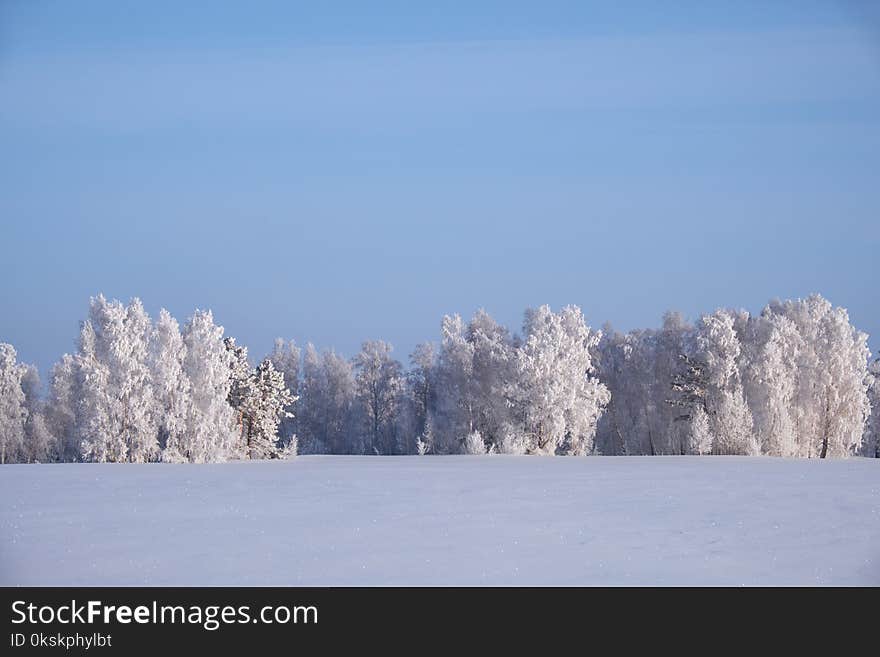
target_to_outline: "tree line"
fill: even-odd
[[[19,363],[12,345],[0,343],[0,462],[90,461],[95,462],[213,462],[234,459],[281,458],[295,454],[525,454],[588,455],[736,454],[826,458],[859,454],[880,458],[880,360],[870,361],[866,335],[853,328],[846,311],[816,294],[805,299],[770,302],[758,315],[723,308],[689,323],[678,313],[667,313],[660,328],[619,333],[609,326],[593,331],[576,305],[554,312],[547,305],[525,311],[521,333],[513,333],[481,309],[467,322],[457,315],[443,317],[439,342],[418,344],[406,366],[394,357],[390,343],[368,340],[353,358],[278,339],[272,352],[254,366],[246,349],[215,323],[211,311],[196,310],[182,327],[165,309],[152,321],[138,298],[126,304],[99,296],[91,299],[74,354],[65,354],[53,367],[44,394],[36,368]]]

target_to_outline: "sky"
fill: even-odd
[[[140,297],[152,316],[165,306],[183,322],[195,308],[210,308],[221,325],[260,358],[278,336],[354,355],[363,339],[387,339],[403,362],[417,342],[438,339],[442,315],[484,309],[515,330],[526,306],[578,304],[594,327],[610,322],[619,330],[659,325],[664,310],[676,309],[693,318],[722,306],[758,312],[768,300],[820,293],[848,310],[876,353],[880,344],[880,11],[870,2],[515,2],[171,2],[0,0],[0,338],[45,372],[62,353],[72,351],[91,296]]]

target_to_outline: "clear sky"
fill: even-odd
[[[43,371],[65,351],[71,351],[91,294],[142,299],[153,316],[163,305],[182,321],[195,307],[212,308],[219,323],[260,357],[278,335],[353,354],[364,338],[387,338],[403,361],[416,342],[438,338],[441,315],[484,308],[515,329],[526,305],[578,303],[594,326],[610,321],[620,329],[657,325],[666,308],[694,317],[723,305],[758,311],[770,297],[798,297],[817,291],[850,310],[851,319],[880,346],[880,12],[868,2],[515,2],[240,2],[0,0],[0,336]]]

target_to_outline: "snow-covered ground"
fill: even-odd
[[[793,460],[727,457],[301,457],[291,461],[190,465],[17,465],[0,467],[0,585],[440,585],[723,584],[727,585],[804,584],[880,585],[880,460]]]

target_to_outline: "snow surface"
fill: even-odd
[[[60,464],[0,466],[0,585],[597,585],[651,585],[880,584],[880,459],[792,460],[752,457],[352,457],[308,456],[286,461],[191,465]]]

